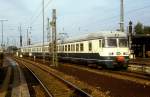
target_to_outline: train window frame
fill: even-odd
[[[80,43],[80,51],[84,51],[84,44],[82,43]]]
[[[127,47],[128,47],[128,42],[127,38],[118,38],[118,47],[122,48]],[[125,44],[123,43],[124,46],[120,46],[120,42],[121,44],[120,40],[124,40],[123,39],[125,40],[121,42],[127,42]]]
[[[63,48],[65,48],[63,44],[62,46],[62,50],[64,53],[65,49]]]
[[[65,45],[65,51],[67,51],[67,45]]]
[[[109,37],[105,40],[107,40],[107,47],[109,48],[113,47],[117,48],[118,46],[117,38]],[[115,40],[115,42],[113,41],[112,43],[112,40]],[[111,43],[111,44],[110,45],[110,43]]]
[[[71,51],[73,51],[73,44],[71,44]]]
[[[78,53],[79,49],[79,44],[76,44],[76,50]]]
[[[61,44],[60,46],[60,52],[64,51],[63,50],[63,46]]]
[[[106,47],[106,44],[105,39],[102,39],[102,47]]]
[[[75,51],[75,44],[73,44],[73,51]]]
[[[88,42],[88,50],[91,51],[92,51],[92,42],[90,42],[92,41]]]

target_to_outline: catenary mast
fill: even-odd
[[[120,31],[124,32],[124,0],[121,0],[120,7]]]

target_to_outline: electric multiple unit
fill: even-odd
[[[123,32],[116,31],[114,32],[110,31],[109,33],[108,31],[106,32],[92,33],[90,34],[75,38],[70,38],[66,40],[62,43],[58,43],[57,46],[57,51],[59,60],[75,61],[84,63],[100,65],[101,66],[109,68],[122,67],[127,67],[128,59],[129,61],[129,56],[130,52],[128,46],[127,34]],[[42,58],[42,52],[43,46],[42,48],[42,43],[38,43],[40,44],[36,44],[27,46],[21,48],[21,52],[23,55],[24,56],[33,56],[37,57]],[[47,57],[50,57],[51,53],[51,46],[49,46],[49,43],[45,43],[44,49],[46,58]]]

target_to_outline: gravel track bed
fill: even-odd
[[[61,65],[59,68],[56,68],[57,70],[66,74],[69,75],[73,76],[79,80],[89,84],[95,87],[96,87],[101,90],[108,93],[109,94],[114,97],[147,97],[149,96],[150,86],[145,85],[133,82],[128,80],[128,79],[126,80],[115,78],[110,75],[110,76],[104,74],[104,75],[91,72],[89,72],[89,71],[76,68],[75,68],[68,66]]]
[[[121,76],[114,77],[114,75],[109,73],[109,74],[104,73],[100,74],[92,72],[87,71],[89,70],[84,70],[76,68],[71,67],[66,65],[61,65],[57,68],[53,68],[67,75],[71,76],[75,79],[84,83],[90,85],[99,90],[104,92],[104,93],[113,97],[149,97],[150,86],[149,82],[145,84],[142,84],[146,82],[142,82],[143,80],[140,81],[140,82],[136,79],[130,79],[130,77],[126,77],[119,75]],[[93,96],[96,97],[102,97],[100,96]],[[131,81],[132,80],[134,81]]]
[[[70,89],[68,89],[68,87],[60,82],[61,81],[56,80],[56,78],[55,78],[48,73],[35,66],[34,65],[36,64],[32,65],[34,64],[30,64],[23,62],[22,63],[28,66],[38,77],[47,87],[51,92],[54,96],[55,97],[69,97],[70,93],[72,93]]]
[[[72,76],[70,76],[58,71],[55,69],[53,69],[45,65],[38,63],[34,63],[37,64],[41,67],[47,69],[45,70],[50,71],[60,76],[66,80],[72,83],[78,87],[92,95],[94,97],[110,97],[108,94],[108,92],[103,92],[96,88],[92,86],[87,84],[84,82],[80,81]]]
[[[37,80],[27,68],[23,65],[19,64],[19,65],[21,68],[24,74],[26,80],[28,84],[30,95],[30,97],[48,97],[44,90],[40,84]]]

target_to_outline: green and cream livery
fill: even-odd
[[[129,58],[130,51],[128,47],[128,44],[127,33],[123,32],[115,31],[108,31],[104,32],[92,33],[87,35],[81,36],[76,37],[78,38],[70,38],[66,39],[62,44],[61,42],[57,44],[57,51],[59,60],[67,60],[71,61],[91,64],[95,64],[98,66],[102,66],[108,68],[123,67],[127,67],[127,65]],[[42,57],[42,44],[40,43],[41,44],[36,44],[28,46],[22,47],[21,50],[24,56],[33,56]],[[51,53],[50,49],[52,48],[50,46],[49,48],[49,43],[45,43],[45,49],[46,57],[49,57],[49,52]]]

